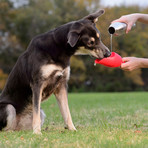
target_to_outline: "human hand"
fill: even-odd
[[[122,70],[128,71],[132,71],[137,69],[142,68],[142,63],[143,59],[142,58],[130,57],[126,57],[122,58],[122,60],[123,62],[120,67]]]
[[[138,19],[138,15],[136,14],[130,14],[128,15],[124,15],[120,17],[120,18],[113,21],[110,23],[118,22],[122,22],[127,24],[127,25],[126,33],[128,33],[131,29],[133,25],[137,20]]]

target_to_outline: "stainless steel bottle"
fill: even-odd
[[[127,24],[126,23],[116,22],[114,23],[113,23],[109,26],[108,31],[109,33],[115,35],[115,36],[119,36],[123,34],[125,34],[126,28],[127,28]],[[135,24],[134,23],[132,27],[135,27],[137,25]]]

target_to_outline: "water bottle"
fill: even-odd
[[[123,34],[125,34],[127,28],[127,24],[125,23],[120,22],[117,22],[113,23],[109,26],[108,31],[111,35],[119,36]],[[132,27],[135,27],[137,25],[135,24],[134,23]]]

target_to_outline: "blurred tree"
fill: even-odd
[[[86,79],[86,68],[83,61],[82,62],[82,58],[81,60],[80,57],[73,56],[71,59],[71,74],[69,84],[69,89],[72,90],[74,89],[72,88],[79,89],[82,87],[83,87],[85,79]]]
[[[9,73],[16,61],[18,57],[27,47],[30,41],[34,36],[45,32],[70,21],[77,20],[84,17],[89,13],[98,10],[100,6],[99,0],[35,0],[28,0],[28,2],[18,7],[14,7],[13,3],[8,0],[1,0],[0,3],[0,68],[3,72],[0,73]],[[70,87],[69,88],[70,91],[128,91],[144,89],[147,91],[148,87],[142,87],[148,85],[147,75],[143,73],[148,73],[148,69],[143,70],[139,70],[131,72],[125,72],[117,68],[108,68],[101,65],[93,66],[95,60],[87,56],[73,56],[71,60],[71,78],[69,82]],[[145,24],[137,23],[137,26],[135,30],[131,31],[128,35],[124,35],[119,37],[113,37],[113,51],[117,52],[122,56],[129,56],[148,57],[147,47],[148,41],[148,28]],[[136,12],[148,13],[148,8],[140,9],[136,6],[127,7],[123,6],[119,7],[105,8],[106,13],[102,16],[101,16],[96,24],[101,33],[101,39],[106,46],[110,49],[110,36],[108,33],[108,27],[112,20],[116,19],[123,15]]]
[[[3,89],[6,82],[6,80],[8,76],[9,75],[5,74],[0,68],[0,91]]]
[[[11,32],[12,29],[14,24],[12,20],[13,20],[13,16],[15,18],[17,14],[13,8],[13,7],[12,3],[7,0],[2,0],[0,3],[0,68],[2,68],[5,72],[9,73],[16,60],[22,51],[23,51],[18,39],[16,35],[12,33]]]
[[[0,48],[0,66],[4,71],[9,72],[16,61],[18,57],[27,47],[31,39],[36,35],[50,30],[62,24],[66,23],[70,21],[76,20],[80,18],[85,16],[88,12],[85,7],[85,6],[80,5],[80,3],[76,2],[73,0],[60,0],[62,1],[56,0],[55,1],[49,0],[44,0],[44,4],[41,0],[29,0],[27,5],[23,5],[19,7],[13,7],[13,3],[11,3],[8,1],[0,2],[1,13],[0,13],[2,20],[3,24],[0,24],[1,26],[2,34],[0,38],[0,42],[2,46]],[[78,64],[71,66],[74,67],[75,72],[79,72],[82,67],[82,71],[84,71],[83,62],[80,58],[77,62],[83,66],[79,66]],[[85,76],[84,72],[78,74],[78,78],[77,80],[83,81]],[[4,18],[3,14],[5,14]],[[73,7],[68,7],[71,6]],[[12,56],[7,56],[10,55]]]

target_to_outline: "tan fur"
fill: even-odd
[[[99,33],[96,33],[96,35],[99,39],[100,36]]]
[[[43,65],[41,68],[42,75],[44,78],[48,78],[54,70],[57,70],[62,71],[62,67],[58,66],[54,64],[51,64],[47,65]]]
[[[37,107],[38,109],[37,111],[34,103],[33,101],[33,120],[32,124],[33,128],[33,133],[37,134],[41,134],[41,123],[40,112],[40,108],[41,104],[42,96],[43,87],[40,88],[39,97],[39,101],[38,99],[39,102]],[[35,97],[33,93],[33,100],[35,100],[34,97]]]
[[[32,105],[30,105],[26,108],[25,109],[25,110],[15,118],[17,118],[17,124],[18,122],[16,129],[17,130],[31,130],[32,128],[32,118],[33,120],[32,111]]]
[[[70,76],[70,66],[66,67],[66,69],[64,71],[67,77],[66,78],[67,82],[69,80]]]
[[[26,108],[25,109],[22,113],[17,116],[16,117],[17,124],[15,130],[19,130],[17,131],[22,130],[32,130],[33,129],[32,124],[33,120],[33,116],[32,105],[30,105]],[[44,112],[43,111],[42,109],[40,113],[41,119],[41,127],[43,125],[45,116],[46,116]]]
[[[92,37],[91,36],[90,41],[94,41],[95,43],[95,39],[96,38]]]
[[[55,92],[55,94],[60,110],[61,113],[63,117],[65,125],[65,127],[69,129],[70,130],[76,130],[76,129],[72,121],[72,120],[68,104],[68,101],[67,92],[66,88],[61,85],[59,89],[57,89],[59,90]]]

